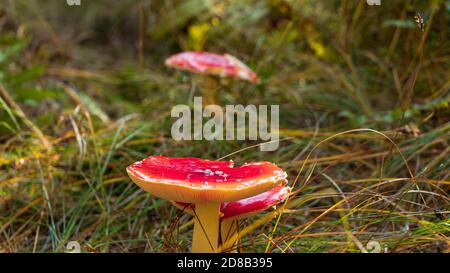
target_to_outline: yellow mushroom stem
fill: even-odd
[[[194,229],[192,243],[192,253],[216,253],[218,250],[219,239],[220,207],[220,203],[196,203],[194,211]]]
[[[237,253],[237,250],[238,236],[236,236],[238,233],[238,220],[234,218],[227,218],[229,219],[225,219],[221,220],[221,227],[220,225],[221,232],[221,241],[222,243],[220,247],[219,252],[235,253]]]
[[[203,101],[203,106],[212,105],[219,105],[219,86],[217,77],[208,75],[203,75],[201,76],[202,86],[202,90],[201,90]]]

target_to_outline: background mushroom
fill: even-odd
[[[236,248],[236,244],[239,238],[238,233],[239,220],[260,212],[265,210],[282,202],[288,197],[291,191],[290,187],[279,185],[265,192],[248,198],[236,201],[222,203],[220,207],[220,214],[221,220],[220,225],[221,243],[220,252],[235,252]],[[192,209],[195,209],[195,204],[183,203],[172,201],[173,204],[191,214],[194,214]]]
[[[281,184],[286,184],[286,172],[270,162],[249,163],[235,168],[232,161],[215,161],[196,158],[173,158],[161,156],[151,156],[127,167],[127,173],[136,184],[144,190],[164,199],[195,204],[193,211],[195,216],[192,252],[218,252],[220,208],[221,203],[244,199],[267,191]]]
[[[238,59],[228,54],[221,55],[213,53],[197,51],[188,51],[173,55],[164,61],[166,66],[178,69],[185,70],[198,74],[199,74],[202,79],[202,95],[204,99],[203,103],[206,105],[211,104],[219,104],[218,91],[217,76],[234,78],[248,81],[254,83],[259,83],[259,79],[256,73]]]

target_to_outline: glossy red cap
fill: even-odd
[[[268,162],[248,163],[238,167],[234,167],[232,161],[221,161],[205,160],[197,158],[173,158],[161,156],[151,156],[143,160],[135,163],[127,167],[127,172],[131,179],[140,187],[144,190],[164,199],[188,203],[209,202],[226,202],[239,200],[254,196],[267,191],[280,184],[285,185],[287,182],[285,172],[274,164]]]
[[[244,218],[256,213],[263,211],[284,201],[289,195],[291,191],[290,187],[279,185],[270,190],[255,196],[240,200],[231,202],[226,202],[221,204],[220,210],[221,214],[221,219],[233,218]],[[176,202],[172,201],[173,204],[191,214],[193,214],[193,209],[195,208],[195,204],[184,203]]]
[[[221,55],[213,53],[197,51],[188,51],[173,55],[165,61],[166,66],[189,71],[194,73],[215,75],[222,77],[231,77],[240,79],[255,83],[259,83],[259,79],[256,73],[235,57],[228,54]]]

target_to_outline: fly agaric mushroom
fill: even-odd
[[[161,156],[151,156],[127,167],[127,173],[136,184],[144,190],[164,199],[195,204],[193,211],[195,216],[192,252],[217,252],[218,248],[219,236],[220,207],[221,203],[244,199],[267,191],[281,184],[286,184],[286,172],[270,162],[249,163],[235,168],[232,161],[215,161],[196,158],[173,158]]]
[[[203,79],[203,94],[205,98],[205,104],[217,104],[218,101],[217,84],[216,78],[210,76],[229,77],[248,81],[256,84],[259,83],[259,79],[256,73],[238,59],[228,54],[221,55],[213,53],[197,51],[188,51],[173,55],[165,60],[165,65],[177,69],[186,70],[196,74],[201,74]]]
[[[221,240],[222,245],[221,250],[225,252],[234,252],[234,248],[237,242],[238,236],[237,237],[238,229],[238,221],[263,211],[284,201],[289,195],[291,191],[291,188],[283,185],[279,185],[263,193],[244,199],[236,201],[222,203],[220,207],[220,212],[221,222],[220,226]],[[195,204],[183,203],[172,201],[174,205],[190,214],[194,214],[192,209],[195,209]]]

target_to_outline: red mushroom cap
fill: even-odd
[[[265,210],[270,207],[274,206],[284,201],[290,194],[291,188],[286,186],[278,185],[270,190],[255,196],[233,202],[223,203],[223,207],[221,210],[224,219],[234,217],[245,217],[252,214]]]
[[[234,217],[237,218],[244,218],[256,213],[263,211],[284,201],[289,195],[291,191],[291,188],[286,186],[279,185],[261,194],[244,199],[236,201],[222,203],[220,207],[221,219],[225,219]],[[188,213],[193,214],[192,210],[195,208],[195,204],[185,203],[178,202],[172,201],[173,204],[178,207],[187,211]]]
[[[166,65],[177,69],[187,70],[194,73],[216,75],[222,77],[232,77],[249,81],[253,83],[259,83],[259,79],[256,73],[235,57],[228,54],[221,55],[213,53],[196,51],[188,51],[170,56],[165,62]]]
[[[264,192],[280,184],[286,184],[286,173],[281,169],[275,165],[269,162],[248,163],[238,167],[233,167],[233,161],[219,161],[205,160],[197,158],[173,158],[161,156],[151,156],[143,160],[135,163],[127,167],[127,173],[136,184],[146,191],[165,199],[188,203],[209,202],[228,202],[247,198]]]

